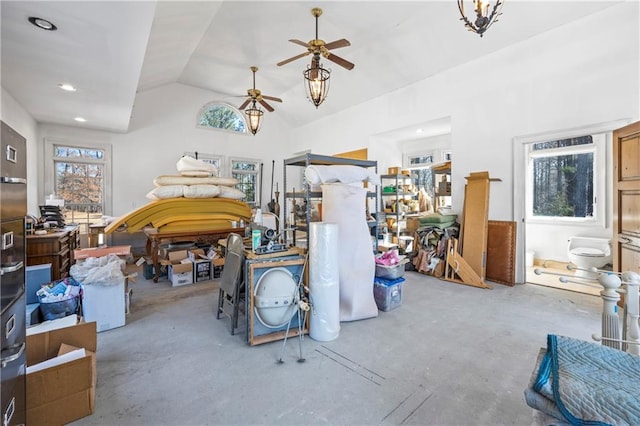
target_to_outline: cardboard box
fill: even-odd
[[[161,261],[162,264],[167,266],[167,274],[169,281],[171,281],[173,287],[190,284],[194,283],[194,264],[189,258],[189,254],[188,250],[176,250],[168,253],[167,259]]]
[[[205,254],[205,253],[204,249],[198,248],[196,249],[192,249],[188,250],[188,258],[193,261],[195,260],[204,259],[208,259]]]
[[[123,278],[117,285],[100,285],[87,283],[83,283],[82,287],[83,291],[83,314],[87,322],[95,321],[97,332],[100,332],[123,326],[126,322],[125,287],[126,278]]]
[[[57,425],[66,424],[94,413],[95,405],[95,392],[97,371],[95,353],[97,344],[96,323],[92,322],[26,336],[27,358],[27,365],[31,366],[53,358],[69,349],[62,344],[86,349],[86,355],[79,359],[32,373],[26,374],[27,423],[34,425]]]
[[[400,172],[400,167],[389,167],[388,170],[388,174],[391,175],[398,175]]]
[[[420,223],[420,217],[407,217],[406,220],[406,232],[413,233],[421,226]]]
[[[181,263],[173,264],[169,265],[168,270],[168,277],[171,282],[173,287],[185,285],[193,283],[193,262],[189,262],[185,263]]]
[[[78,260],[85,259],[91,257],[101,257],[106,256],[110,254],[114,254],[120,257],[127,258],[131,255],[131,245],[126,245],[124,246],[102,247],[93,248],[79,249],[74,250],[74,260]]]
[[[194,282],[199,282],[211,280],[213,275],[213,265],[211,261],[207,259],[197,259],[193,261],[194,278]]]

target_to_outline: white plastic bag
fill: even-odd
[[[70,273],[73,278],[81,282],[85,285],[98,285],[107,286],[120,284],[124,278],[122,270],[124,261],[114,254],[110,254],[99,258],[91,257],[84,260],[84,262],[74,264],[70,269]]]

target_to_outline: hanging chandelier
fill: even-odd
[[[249,130],[254,136],[259,130],[264,112],[256,105],[256,101],[253,100],[250,108],[249,108],[244,111],[248,119]]]
[[[325,99],[329,91],[330,75],[330,70],[323,68],[320,62],[320,54],[315,54],[310,65],[307,66],[307,69],[303,71],[305,82],[305,90],[308,98],[317,108]]]
[[[459,10],[462,16],[460,19],[464,22],[468,30],[477,33],[482,37],[485,31],[494,23],[498,21],[498,18],[501,14],[501,10],[505,0],[496,0],[494,5],[492,8],[489,0],[473,0],[474,10],[476,17],[474,23],[470,22],[465,13],[464,8],[465,0],[457,0]]]

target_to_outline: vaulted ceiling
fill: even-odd
[[[175,82],[212,91],[212,100],[222,100],[238,107],[252,84],[251,65],[257,66],[256,87],[265,94],[281,98],[283,103],[272,103],[276,113],[292,126],[300,126],[408,85],[614,5],[621,1],[540,1],[506,0],[500,19],[482,38],[464,29],[456,3],[452,1],[214,1],[2,1],[0,6],[1,20],[1,84],[37,121],[118,132],[127,132],[137,93]],[[305,97],[302,72],[310,61],[309,56],[278,67],[277,62],[304,52],[304,48],[287,40],[298,39],[306,42],[315,38],[315,19],[310,12],[312,7],[321,7],[324,13],[319,19],[319,38],[329,42],[345,37],[352,45],[332,52],[356,64],[351,72],[325,59],[324,66],[332,70],[330,91],[327,99],[317,110]],[[45,31],[30,24],[27,19],[32,16],[48,19],[58,27],[57,31]],[[75,93],[64,92],[56,86],[60,83],[70,83],[78,87]],[[85,117],[85,124],[73,121],[76,116]]]

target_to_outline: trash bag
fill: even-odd
[[[86,259],[82,262],[74,264],[70,269],[71,276],[85,285],[103,285],[101,286],[116,285],[122,283],[124,276],[122,269],[124,261],[114,254],[109,255],[96,258],[92,257]]]
[[[71,277],[61,279],[44,286],[36,293],[39,298],[41,315],[45,321],[62,318],[69,315],[76,314],[81,315],[81,288],[80,283]]]

